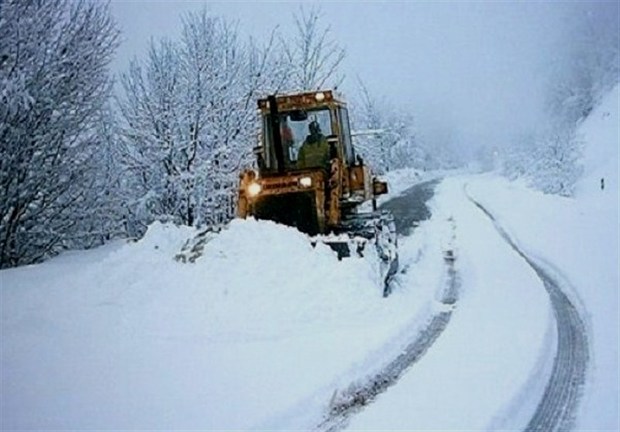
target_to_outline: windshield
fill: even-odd
[[[285,163],[285,168],[295,168],[300,149],[310,134],[310,127],[312,123],[314,129],[318,123],[319,133],[326,137],[332,134],[330,111],[326,108],[318,110],[282,112],[279,115],[280,133],[283,147]],[[264,119],[265,165],[267,169],[275,169],[277,165],[271,130],[271,124],[270,115],[266,115]]]

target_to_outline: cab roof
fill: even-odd
[[[324,107],[331,105],[343,106],[347,105],[341,100],[339,100],[332,90],[322,90],[318,91],[291,94],[277,95],[276,100],[279,111],[285,111],[297,109],[308,109]],[[258,100],[258,107],[261,112],[269,112],[269,105],[268,98],[263,98]]]

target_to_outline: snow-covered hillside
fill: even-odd
[[[223,232],[212,235],[195,263],[180,263],[173,258],[196,233],[193,229],[154,224],[139,242],[118,242],[95,250],[66,253],[43,264],[1,271],[1,429],[314,429],[329,413],[330,405],[380,371],[425,330],[433,317],[449,312],[450,321],[428,350],[395,385],[350,420],[351,429],[520,429],[526,425],[543,393],[557,345],[554,316],[546,290],[530,266],[510,247],[470,198],[482,203],[525,252],[552,265],[562,277],[564,290],[586,321],[590,354],[583,397],[575,421],[578,429],[618,430],[618,92],[616,88],[579,128],[587,142],[585,174],[574,199],[544,195],[491,174],[450,176],[440,183],[429,205],[433,216],[400,241],[401,268],[391,296],[384,300],[372,257],[339,260],[327,246],[312,247],[306,236],[290,228],[263,221],[233,221]],[[441,301],[450,277],[443,253],[454,249],[459,285],[455,303]],[[413,173],[392,176],[394,195],[421,180]]]
[[[585,141],[584,158],[584,174],[577,187],[578,199],[582,201],[590,199],[600,202],[605,202],[607,206],[613,209],[613,199],[607,199],[607,195],[616,196],[618,192],[619,146],[618,130],[620,123],[620,118],[618,113],[620,101],[620,92],[617,86],[605,96],[601,103],[581,125],[578,132]],[[601,179],[604,180],[605,193],[601,193]]]

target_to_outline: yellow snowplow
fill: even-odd
[[[238,216],[244,218],[251,216],[293,226],[311,236],[317,236],[344,257],[363,253],[369,242],[374,245],[383,264],[386,283],[397,270],[396,234],[392,214],[377,210],[376,197],[387,192],[387,183],[376,178],[360,156],[356,155],[352,140],[346,103],[337,97],[334,92],[327,90],[283,95],[274,95],[258,100],[258,110],[262,122],[260,143],[254,150],[257,160],[257,169],[244,171],[240,176]]]

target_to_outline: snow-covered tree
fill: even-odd
[[[146,60],[141,63],[136,60],[122,79],[125,95],[120,105],[124,121],[122,150],[125,168],[132,174],[135,195],[130,205],[136,219],[146,225],[155,219],[170,220],[189,225],[210,225],[228,221],[234,213],[238,175],[241,167],[250,163],[251,151],[257,135],[256,98],[282,84],[285,72],[282,62],[273,54],[274,35],[263,48],[252,42],[242,43],[235,25],[221,18],[213,17],[204,10],[184,17],[181,40],[153,42]]]
[[[574,191],[574,185],[581,175],[582,169],[581,161],[583,154],[583,141],[576,136],[575,128],[567,128],[562,125],[550,129],[543,134],[535,150],[531,155],[532,170],[530,176],[532,185],[544,192],[566,196],[571,196]]]
[[[337,88],[344,78],[339,74],[339,68],[346,55],[345,50],[339,46],[335,40],[331,38],[331,31],[329,26],[323,27],[320,20],[321,16],[320,9],[314,7],[307,11],[302,7],[294,17],[296,26],[296,34],[292,37],[281,37],[280,41],[284,57],[290,68],[288,72],[288,78],[285,84],[285,91],[310,91],[325,88]]]
[[[532,171],[534,155],[538,142],[538,138],[534,132],[526,133],[524,132],[514,137],[510,145],[500,149],[499,157],[501,166],[499,168],[504,175],[513,180],[522,177],[527,177]]]
[[[532,186],[544,192],[566,196],[570,196],[574,191],[574,186],[582,171],[581,161],[583,149],[583,142],[576,134],[574,127],[567,127],[565,123],[557,123],[542,131],[521,134],[511,146],[507,148],[502,156],[502,172],[511,179],[526,178]]]
[[[131,194],[131,186],[130,179],[123,170],[122,158],[118,151],[119,142],[121,138],[118,124],[117,115],[112,104],[108,103],[101,112],[99,121],[96,127],[96,155],[93,159],[94,190],[97,191],[97,200],[91,205],[91,209],[94,214],[87,219],[92,226],[91,231],[93,235],[99,234],[99,244],[113,238],[137,234],[131,223],[132,219],[127,204],[128,198]]]
[[[574,4],[566,20],[565,34],[552,66],[547,91],[548,116],[545,128],[520,136],[515,143],[503,156],[503,171],[511,177],[525,177],[537,188],[548,193],[571,195],[581,172],[582,142],[576,134],[578,126],[599,102],[602,96],[618,82],[619,42],[618,2],[597,2],[593,3]]]
[[[91,209],[97,197],[95,168],[97,152],[96,127],[101,110],[109,96],[111,83],[107,68],[117,43],[117,32],[107,5],[98,2],[61,0],[54,1],[3,0],[0,6],[0,267],[38,261],[64,247],[88,244],[93,234],[86,223],[96,210]]]
[[[362,155],[379,174],[393,169],[408,167],[419,167],[426,156],[422,148],[419,144],[412,116],[404,110],[399,110],[385,100],[375,97],[360,79],[358,85],[358,93],[351,103],[353,128],[361,134],[353,139],[358,153]]]
[[[620,57],[619,52],[620,34],[617,2],[598,2],[591,4],[586,3],[574,5],[568,17],[562,46],[558,50],[549,79],[547,102],[549,108],[556,121],[562,121],[569,125],[573,125],[589,114],[605,92],[612,88],[618,82]]]

